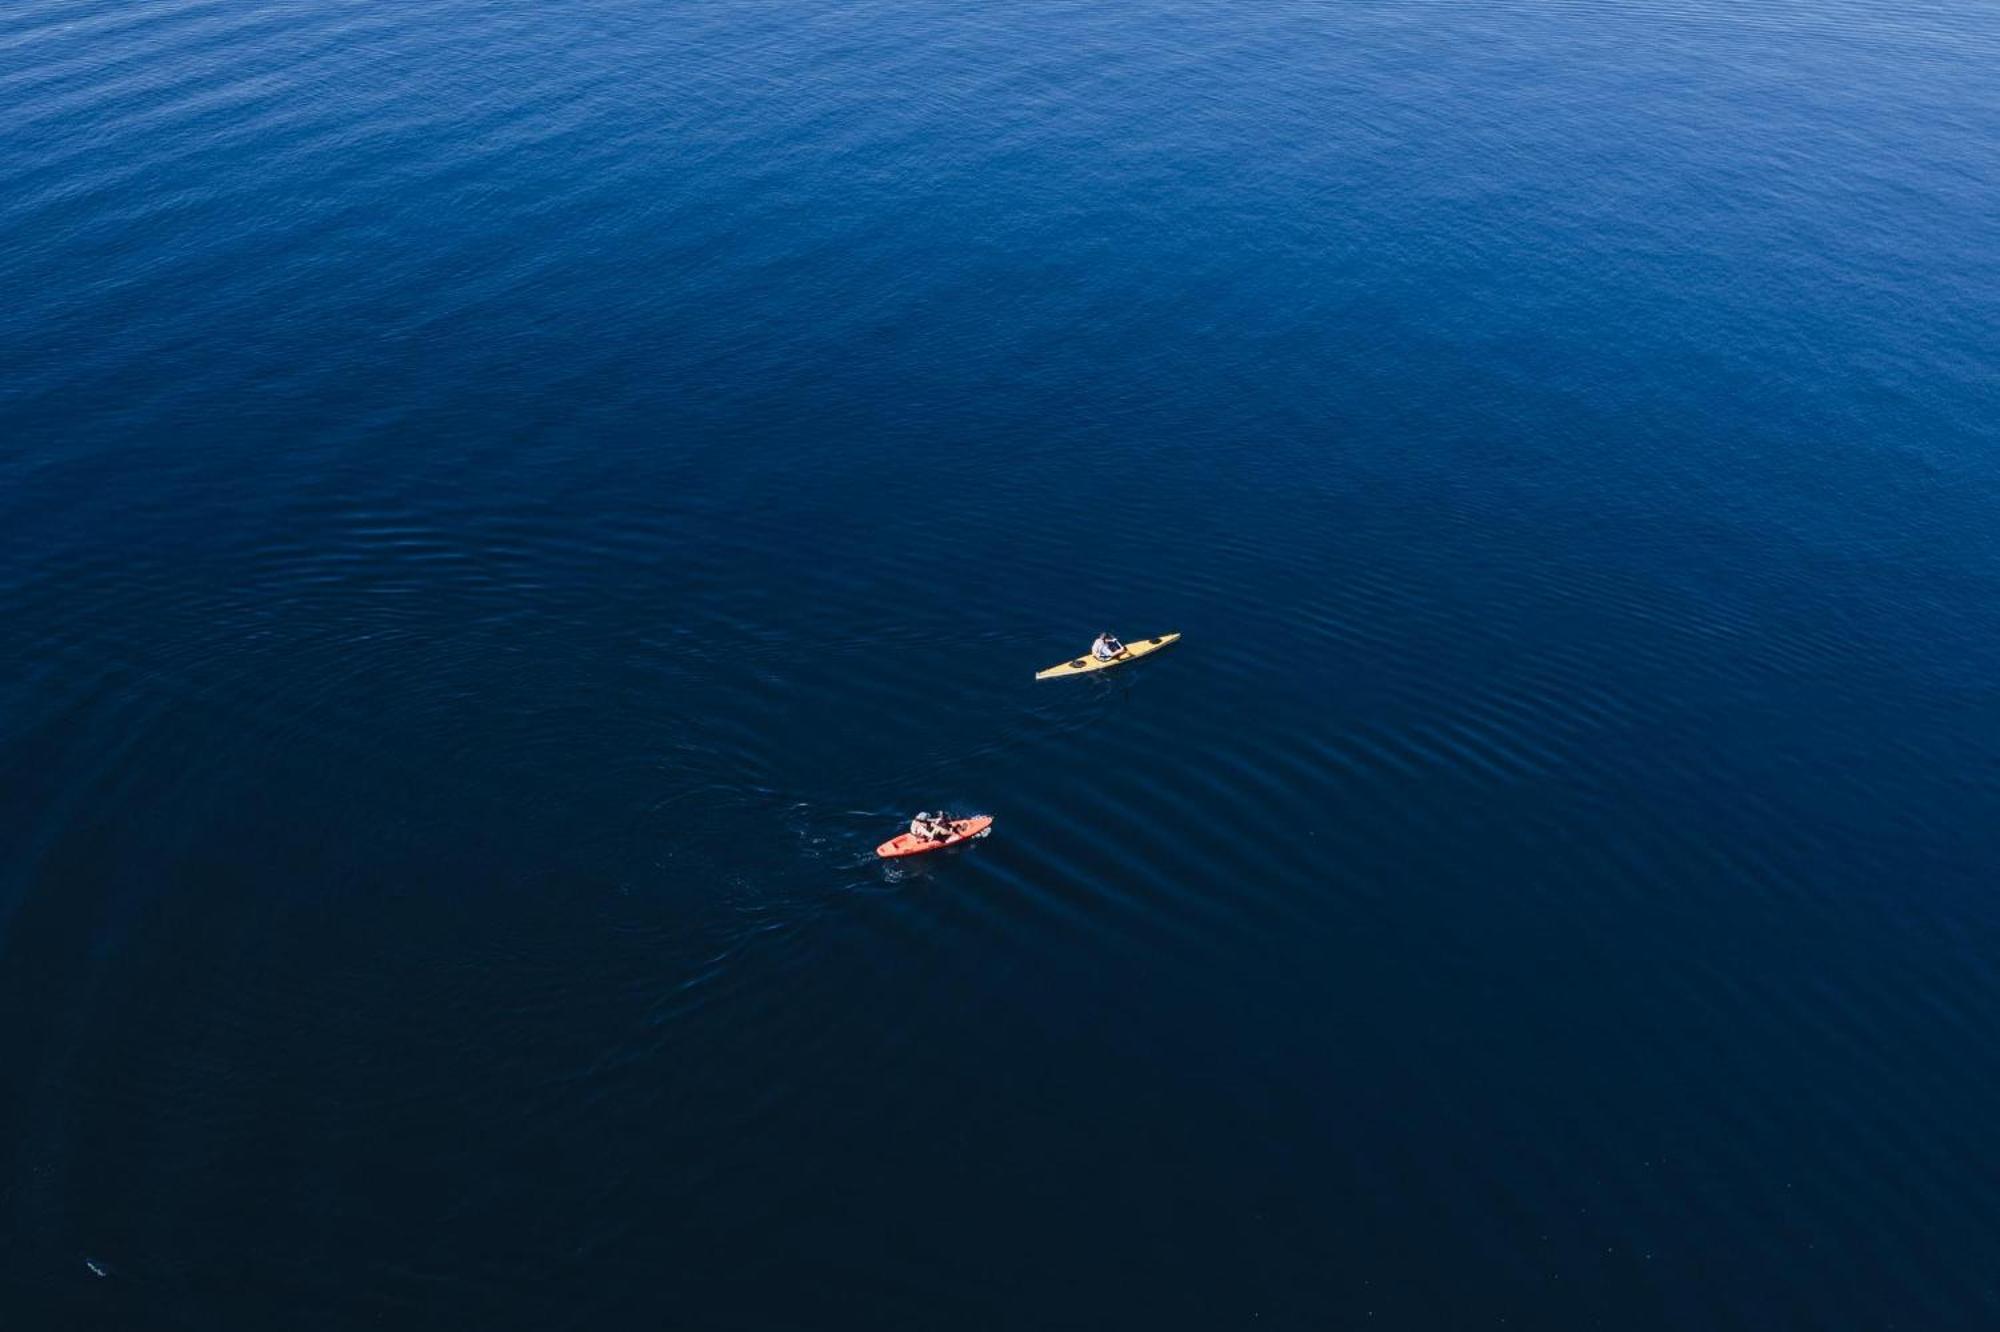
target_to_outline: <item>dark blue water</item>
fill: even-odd
[[[2000,10],[1965,0],[1712,3],[717,0],[14,0],[0,31],[0,1326],[65,1328],[1987,1328],[2000,1320]],[[979,847],[886,870],[871,853],[918,806],[996,813]],[[1159,658],[1091,681],[1032,682],[1102,629],[1187,636]]]

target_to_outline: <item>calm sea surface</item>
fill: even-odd
[[[0,1327],[46,1329],[1994,1328],[2000,1318],[2000,9],[1977,0],[1367,0],[788,0],[14,0],[0,11]],[[983,845],[894,868],[871,852],[916,807],[995,813]],[[1159,658],[1098,679],[1032,681],[1101,630],[1187,635]]]

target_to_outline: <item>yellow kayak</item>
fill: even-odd
[[[1155,652],[1179,640],[1181,635],[1176,632],[1144,639],[1126,641],[1122,653],[1108,660],[1099,660],[1089,654],[1037,672],[1035,678],[1039,680],[1091,673],[1126,663]]]

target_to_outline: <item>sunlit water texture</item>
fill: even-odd
[[[1993,1328],[2000,1316],[2000,10],[1989,4],[795,0],[13,0],[0,15],[0,1327],[41,1329]],[[885,868],[872,853],[915,809],[942,804],[999,818],[980,845]],[[1100,631],[1186,634],[1170,652],[1094,679],[1034,682]]]

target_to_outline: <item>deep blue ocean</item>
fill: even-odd
[[[0,11],[0,1328],[66,1329],[1975,1329],[2000,1327],[2000,9],[1984,0],[1001,0],[14,0]],[[995,814],[980,845],[889,867],[872,853],[917,808]],[[1186,636],[1156,658],[1085,680],[1033,681],[1100,631]]]

